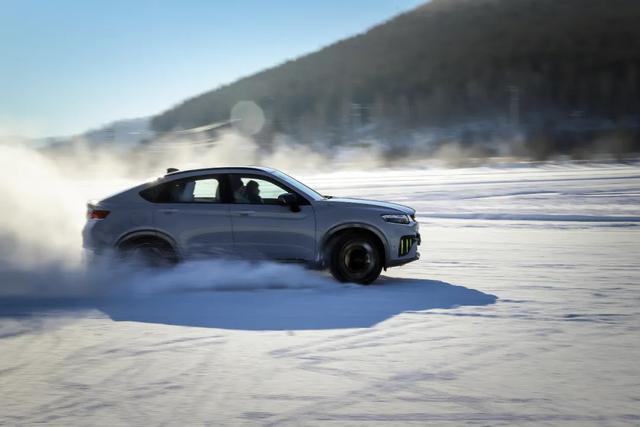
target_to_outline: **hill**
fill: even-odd
[[[241,100],[253,100],[264,110],[266,123],[257,138],[267,144],[276,133],[288,134],[303,143],[341,144],[365,138],[383,139],[389,142],[390,152],[408,145],[433,146],[445,140],[457,139],[468,146],[523,135],[528,148],[537,158],[559,152],[582,150],[612,134],[617,135],[618,146],[604,149],[626,151],[640,148],[637,141],[640,120],[640,2],[633,0],[434,0],[371,29],[365,33],[195,97],[153,118],[151,127],[158,132],[195,127],[228,119],[234,105]]]

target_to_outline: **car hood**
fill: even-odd
[[[326,203],[331,204],[350,204],[370,206],[392,210],[399,211],[406,214],[411,215],[415,214],[415,209],[399,204],[388,202],[361,199],[353,198],[345,198],[334,197],[325,200]]]

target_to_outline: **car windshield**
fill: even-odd
[[[312,196],[317,199],[322,199],[326,197],[301,182],[290,176],[280,171],[274,171],[273,174],[278,177],[290,183],[294,186],[308,194],[310,196]]]

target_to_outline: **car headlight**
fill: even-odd
[[[411,223],[411,219],[409,215],[403,214],[384,214],[386,215],[382,215],[382,218],[387,222],[399,224],[409,224]]]

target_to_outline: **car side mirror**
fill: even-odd
[[[278,199],[279,203],[283,206],[288,206],[292,212],[300,212],[300,209],[298,199],[296,195],[291,193],[284,193],[280,195],[279,194]]]

